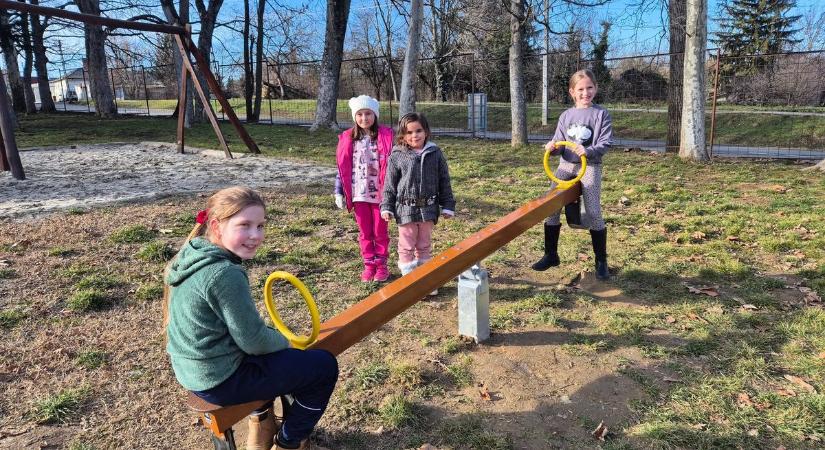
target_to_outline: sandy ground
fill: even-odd
[[[21,159],[28,179],[22,181],[14,180],[9,172],[0,172],[0,218],[36,216],[55,211],[73,208],[88,208],[119,202],[152,199],[180,193],[213,191],[223,187],[238,184],[253,187],[270,187],[319,182],[331,183],[335,173],[334,168],[242,154],[229,161],[221,151],[186,148],[187,154],[178,154],[174,145],[165,143],[142,142],[129,143],[89,145],[55,148],[34,149],[21,152]]]

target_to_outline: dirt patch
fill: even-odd
[[[152,199],[175,194],[210,191],[233,185],[244,185],[252,187],[270,187],[323,182],[330,184],[335,174],[334,168],[237,153],[234,159],[226,159],[222,152],[187,147],[185,154],[177,153],[175,145],[162,143],[143,142],[131,144],[104,144],[28,150],[20,153],[26,172],[27,180],[14,180],[8,172],[0,173],[0,218],[41,215],[49,212],[74,208],[88,208],[118,202]]]

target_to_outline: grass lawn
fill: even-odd
[[[825,116],[778,115],[759,113],[766,111],[784,111],[792,108],[745,107],[736,105],[721,105],[716,120],[715,144],[723,145],[773,146],[788,148],[805,148],[825,150]],[[666,105],[623,104],[605,104],[611,112],[615,136],[625,139],[666,140],[667,120]],[[464,130],[468,129],[468,109],[466,103],[441,103],[419,102],[418,109],[428,115],[432,127]],[[278,119],[302,120],[311,123],[314,117],[316,100],[265,100],[262,105],[261,120]],[[529,133],[538,134],[552,134],[555,128],[555,122],[565,107],[555,106],[550,109],[550,125],[541,126],[541,105],[528,104],[527,120]],[[511,131],[511,111],[508,103],[488,103],[488,131]],[[395,123],[398,119],[398,104],[381,103],[381,118],[386,123]],[[351,122],[351,114],[346,100],[339,100],[337,110],[338,120]],[[132,108],[138,113],[145,112],[146,102],[138,100],[118,101],[118,106]],[[150,108],[172,110],[177,103],[173,100],[150,100]],[[245,110],[243,99],[234,98],[228,101],[239,115]],[[801,108],[803,112],[824,113],[825,108]],[[706,127],[710,130],[709,106]],[[214,102],[216,110],[220,109]]]
[[[825,443],[825,314],[825,179],[821,172],[801,172],[795,163],[718,160],[711,164],[686,164],[674,156],[615,151],[605,159],[602,203],[608,228],[608,255],[614,278],[606,285],[591,280],[592,258],[588,233],[563,228],[560,245],[562,266],[540,274],[528,268],[541,254],[541,226],[536,226],[482,262],[491,275],[491,341],[483,345],[468,344],[455,336],[455,282],[445,286],[439,296],[422,301],[341,356],[341,377],[318,436],[332,448],[375,449],[419,448],[423,444],[457,449],[562,448],[773,448],[816,449]],[[181,243],[204,199],[191,196],[89,210],[74,210],[28,221],[0,220],[0,326],[3,330],[0,405],[3,430],[27,430],[4,441],[28,436],[69,448],[208,448],[208,433],[195,429],[167,363],[159,330],[160,275],[165,262]],[[359,281],[357,229],[352,219],[333,207],[330,185],[265,191],[269,204],[268,239],[247,267],[256,297],[268,272],[283,269],[299,275],[316,294],[323,318],[328,318],[379,288]],[[515,149],[500,143],[438,138],[449,159],[458,217],[438,223],[433,239],[439,252],[546,191],[538,145]],[[98,121],[90,116],[25,117],[17,137],[20,147],[134,140],[174,141],[175,125],[171,120],[138,118]],[[302,127],[248,126],[265,155],[333,165],[335,137],[331,132],[310,133]],[[281,313],[296,328],[306,320],[303,302],[287,290],[279,293]],[[215,148],[217,142],[208,126],[198,126],[186,134],[190,145]],[[609,428],[604,442],[590,434],[601,421]],[[234,150],[242,144],[226,127]]]

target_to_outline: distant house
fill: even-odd
[[[69,102],[76,101],[87,101],[89,94],[87,87],[87,76],[80,67],[69,72],[64,76],[60,78],[49,81],[53,101],[60,102],[68,100]],[[32,87],[35,98],[35,103],[40,103],[40,95],[37,81],[32,81]],[[118,87],[115,93],[115,100],[124,99],[123,89]]]

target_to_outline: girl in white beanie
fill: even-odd
[[[339,135],[339,142],[337,148],[337,158],[338,174],[336,178],[334,194],[337,207],[353,212],[359,228],[359,245],[365,268],[360,276],[363,282],[386,281],[389,276],[387,261],[389,253],[389,238],[387,222],[381,219],[379,206],[381,202],[387,163],[392,148],[393,136],[392,128],[378,125],[379,109],[379,102],[370,96],[362,95],[348,100],[355,125]]]

